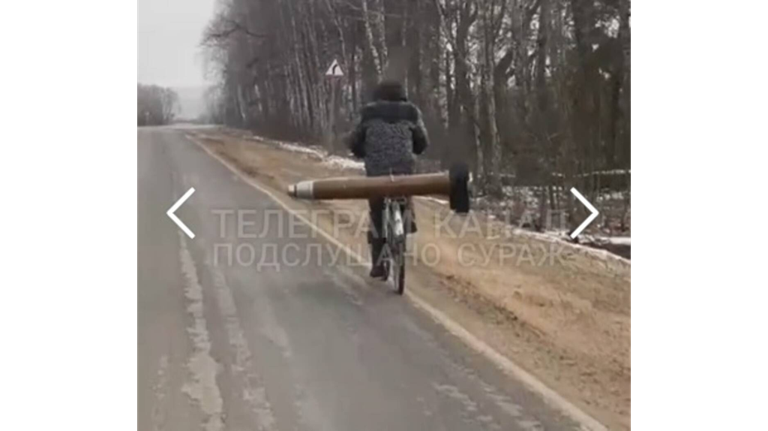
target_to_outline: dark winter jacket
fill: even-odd
[[[414,104],[405,100],[378,100],[365,106],[362,110],[360,120],[350,138],[348,144],[354,156],[364,159],[367,176],[371,176],[413,174],[415,166],[414,154],[421,154],[428,145],[428,135],[419,110]]]

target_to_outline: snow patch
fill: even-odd
[[[350,158],[335,156],[325,156],[323,162],[325,164],[331,167],[343,169],[357,170],[364,171],[364,164],[362,161],[356,160]]]
[[[511,227],[512,234],[557,244],[576,252],[584,254],[596,259],[606,261],[612,261],[626,265],[631,265],[631,261],[621,256],[615,254],[607,250],[596,248],[585,245],[578,244],[568,241],[568,236],[560,232],[546,232],[542,233],[526,230],[519,228]]]
[[[325,150],[317,146],[309,146],[291,142],[274,140],[258,137],[254,137],[259,141],[272,144],[277,146],[281,149],[292,152],[308,155],[317,158],[325,165],[333,168],[353,170],[364,170],[364,162],[348,157],[344,157],[330,154]]]
[[[607,242],[616,245],[631,246],[631,237],[601,237]]]
[[[429,196],[420,196],[417,198],[424,200],[434,202],[443,205],[449,205],[449,201]]]
[[[324,157],[324,151],[314,148],[286,142],[276,141],[274,142],[282,149],[293,152],[306,154],[313,155],[320,158]]]

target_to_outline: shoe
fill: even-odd
[[[418,232],[418,229],[416,224],[415,221],[411,220],[409,232],[408,230],[409,235],[410,234],[414,234]]]
[[[415,234],[418,230],[417,225],[415,219],[415,213],[412,209],[412,203],[406,211],[406,221],[407,223],[406,230],[408,234]]]
[[[383,256],[384,240],[375,238],[371,242],[371,248],[372,266],[371,270],[369,274],[371,278],[383,278],[387,276],[385,266],[382,260]]]
[[[384,278],[386,274],[386,270],[384,266],[382,265],[375,265],[377,266],[373,266],[369,274],[370,278]]]

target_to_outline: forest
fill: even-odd
[[[563,191],[575,186],[591,199],[606,191],[629,194],[630,168],[631,69],[630,64],[630,1],[622,0],[221,0],[202,38],[209,76],[217,83],[206,95],[208,109],[214,121],[274,138],[319,143],[333,153],[344,153],[343,136],[351,129],[361,106],[368,102],[373,85],[384,79],[398,79],[406,85],[410,100],[420,107],[432,141],[425,157],[444,167],[461,160],[470,164],[479,195],[503,198],[507,188],[525,186],[537,190],[544,207],[571,210],[574,201]],[[326,71],[335,59],[345,76],[326,77]]]

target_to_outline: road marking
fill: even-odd
[[[190,239],[194,239],[195,235],[174,213],[195,191],[194,187],[192,187],[167,211],[167,215],[177,226],[181,228]]]
[[[211,343],[203,310],[203,292],[197,276],[197,271],[183,235],[179,232],[180,246],[180,258],[182,270],[185,277],[184,293],[188,303],[187,311],[192,315],[192,326],[187,327],[187,332],[194,346],[194,350],[186,365],[194,380],[190,383],[186,383],[182,389],[191,399],[197,403],[205,418],[204,431],[220,431],[224,429],[223,414],[223,402],[216,378],[219,365],[211,355]]]
[[[276,421],[273,415],[271,405],[267,399],[266,390],[263,385],[261,376],[255,372],[252,362],[253,355],[250,349],[237,313],[234,299],[230,288],[223,274],[217,269],[210,267],[218,305],[224,322],[230,347],[235,353],[232,366],[232,372],[237,382],[243,385],[243,392],[242,397],[256,416],[260,430],[271,430],[276,428]]]
[[[598,210],[589,202],[583,196],[576,188],[572,187],[570,191],[582,204],[588,208],[591,214],[583,221],[581,225],[576,228],[570,235],[572,239],[577,237],[599,214]]]
[[[478,406],[471,398],[455,386],[447,384],[432,383],[433,388],[439,393],[455,400],[462,404],[463,408],[470,413],[478,413]]]
[[[168,389],[168,378],[167,374],[168,370],[169,360],[167,355],[162,355],[160,358],[157,374],[157,381],[153,387],[154,394],[156,398],[151,416],[151,420],[154,431],[163,431],[165,428],[166,415],[164,410],[168,407],[164,405],[164,401],[167,395]]]
[[[440,311],[430,305],[411,290],[405,289],[405,296],[451,333],[493,363],[503,371],[517,379],[534,392],[538,393],[547,404],[559,410],[582,426],[583,430],[608,431],[605,426],[556,392],[518,365],[469,332],[458,323]],[[269,190],[244,174],[230,162],[209,149],[195,138],[189,135],[184,135],[191,141],[197,145],[209,155],[238,176],[247,184],[253,187],[269,197],[285,210],[303,222],[316,233],[338,247],[359,263],[365,265],[370,265],[370,261],[361,256],[290,207]]]

